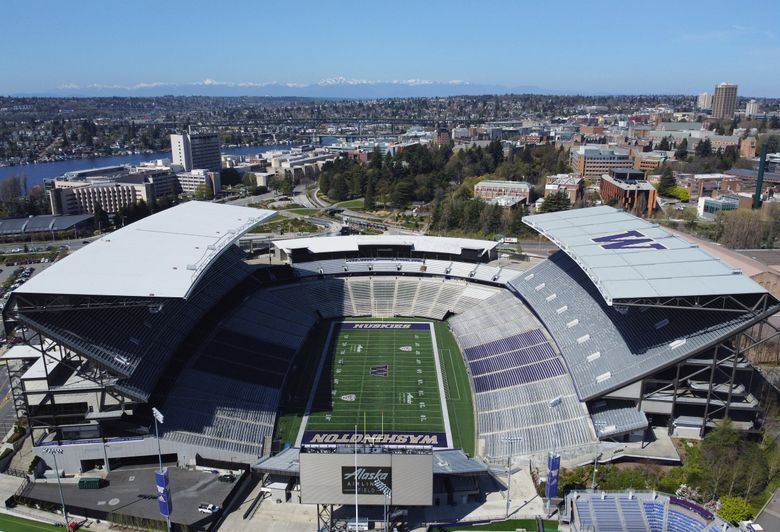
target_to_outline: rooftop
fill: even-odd
[[[192,288],[211,263],[231,244],[252,227],[273,215],[271,211],[194,201],[190,201],[160,212],[106,235],[54,264],[17,289],[18,294],[64,294],[109,296],[186,298]]]
[[[16,234],[42,232],[64,231],[93,218],[93,215],[40,215],[23,218],[18,218],[0,219],[0,234]]]
[[[297,249],[305,249],[314,254],[325,253],[359,251],[359,246],[406,246],[413,247],[415,251],[424,252],[454,254],[461,254],[464,249],[477,250],[484,254],[497,246],[497,242],[481,240],[458,238],[405,235],[348,235],[350,236],[314,237],[274,241],[274,245],[288,253]]]
[[[657,225],[611,207],[601,206],[524,217],[523,222],[540,232],[568,254],[590,278],[610,306],[615,300],[649,298],[725,295],[758,294],[767,292],[762,286],[703,250],[680,237],[674,235]]]
[[[502,187],[515,188],[530,188],[531,186],[528,182],[520,181],[491,180],[483,180],[476,184],[475,187],[488,186]]]

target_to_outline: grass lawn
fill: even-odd
[[[252,233],[278,233],[282,234],[289,233],[307,233],[316,232],[319,228],[316,224],[297,218],[285,218],[277,214],[270,221],[257,226],[250,231]]]
[[[349,431],[357,424],[359,430],[370,432],[412,431],[417,432],[444,432],[444,423],[430,325],[426,323],[409,323],[410,329],[369,329],[351,328],[359,323],[377,325],[377,322],[336,323],[330,348],[330,356],[320,381],[313,409],[307,424],[306,430],[326,430]]]
[[[298,208],[285,209],[289,212],[300,215],[305,216],[310,216],[315,215],[319,213],[319,209],[311,208],[305,208],[302,207]]]
[[[358,199],[349,200],[337,203],[333,206],[335,207],[354,210],[359,210],[364,208],[364,198],[356,198]]]
[[[0,532],[52,532],[57,531],[61,532],[66,529],[63,527],[57,527],[44,523],[4,514],[0,514]]]

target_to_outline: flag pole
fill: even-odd
[[[358,524],[359,520],[358,515],[358,482],[357,475],[358,477],[357,454],[357,444],[358,426],[356,423],[355,427],[354,450],[354,471],[355,493],[355,523],[356,531],[358,528]]]

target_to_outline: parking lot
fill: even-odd
[[[141,468],[120,468],[108,474],[109,485],[98,489],[80,489],[74,484],[63,484],[63,493],[66,505],[157,520],[162,519],[156,497],[156,488],[154,478],[155,467],[150,466]],[[208,523],[214,517],[198,511],[198,504],[207,503],[220,505],[233,487],[232,483],[220,482],[216,473],[169,468],[172,508],[172,521],[192,526]],[[59,504],[59,495],[56,479],[45,483],[36,483],[26,496]]]

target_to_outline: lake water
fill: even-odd
[[[83,159],[78,159],[45,163],[6,167],[0,167],[0,180],[13,175],[26,175],[28,188],[41,183],[45,179],[57,177],[71,171],[125,164],[138,164],[145,161],[172,157],[170,151],[163,151],[144,154],[136,154],[121,156],[113,156]],[[246,155],[262,153],[267,151],[290,148],[291,144],[271,144],[272,145],[236,147],[238,148],[223,148],[222,153],[228,155]]]

